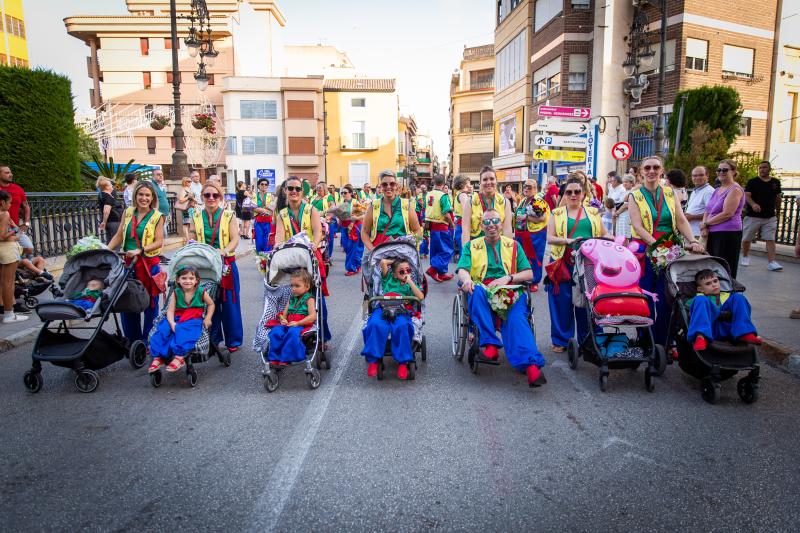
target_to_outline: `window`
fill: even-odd
[[[174,79],[173,74],[173,72],[167,72],[166,75],[166,79],[168,84],[172,84]],[[178,74],[178,82],[181,83],[182,81],[182,77],[180,71]]]
[[[208,78],[208,85],[215,85],[215,75],[211,73],[209,73],[207,74]]]
[[[171,50],[172,48],[172,42],[171,38],[164,38],[164,49],[167,50]],[[177,40],[177,49],[180,49],[180,44],[181,40],[179,37]]]
[[[366,148],[365,127],[365,121],[352,121],[352,148],[362,149]]]
[[[237,138],[234,136],[230,136],[226,138],[225,149],[225,155],[237,155]]]
[[[537,0],[535,5],[534,26],[534,30],[537,32],[543,28],[547,23],[558,15],[562,10],[562,0]]]
[[[242,100],[240,103],[240,115],[242,119],[277,119],[277,102],[274,100]]]
[[[481,110],[483,111],[465,112],[460,114],[460,126],[459,133],[489,132],[493,131],[493,121],[492,110]]]
[[[470,90],[488,89],[493,88],[494,80],[494,69],[483,69],[485,70],[471,71],[470,74]]]
[[[24,39],[26,38],[25,25],[24,21],[16,18],[6,14],[5,19],[5,30],[8,34]]]
[[[586,54],[570,54],[569,59],[569,72],[568,87],[569,91],[585,91],[587,87],[588,55]]]
[[[561,57],[558,57],[543,67],[534,72],[533,77],[534,101],[538,101],[543,100],[558,93],[560,89],[560,81]]]
[[[315,155],[315,137],[288,137],[288,154],[297,155]]]
[[[149,55],[149,38],[144,37],[146,38],[140,38],[140,51],[142,56],[146,56]]]
[[[501,91],[523,77],[527,72],[527,65],[528,57],[526,42],[526,30],[523,30],[508,43],[497,53],[496,60],[496,70],[495,83],[497,92]]]
[[[267,137],[262,136],[260,137],[242,137],[242,155],[276,155],[278,152],[278,146],[277,137],[273,136]]]
[[[498,0],[497,3],[498,8],[497,11],[497,21],[498,25],[517,7],[522,3],[522,0]]]
[[[153,155],[156,153],[156,137],[148,136],[147,139],[147,148],[148,154]]]
[[[571,5],[573,9],[589,9],[590,5],[590,0],[571,0]]]
[[[751,129],[752,121],[751,117],[742,117],[739,126],[739,131],[738,136],[751,136]]]
[[[686,59],[685,68],[690,70],[707,71],[707,65],[708,41],[691,38],[687,38],[686,51]]]
[[[648,67],[642,66],[640,70],[641,73],[650,74],[659,74],[660,56],[660,42],[649,45],[654,54],[653,64]],[[665,71],[667,72],[674,71],[675,66],[676,40],[666,40]]]
[[[490,166],[493,156],[493,152],[487,153],[463,153],[459,155],[459,172],[479,172],[483,166]]]
[[[722,71],[723,75],[738,77],[752,78],[753,74],[754,54],[754,49],[746,48],[730,45],[723,45]]]
[[[351,106],[354,107],[360,107],[364,108],[366,104],[366,99],[364,98],[352,98],[351,101]]]
[[[292,119],[314,119],[314,100],[287,100],[287,118]]]
[[[800,106],[799,97],[800,93],[794,92],[788,92],[786,95],[786,103],[784,115],[788,112],[788,117],[780,122],[787,125],[789,129],[786,137],[790,143],[796,143],[800,137],[798,134],[798,120],[800,112]]]
[[[143,87],[148,90],[151,86],[151,73],[149,72],[143,72]]]

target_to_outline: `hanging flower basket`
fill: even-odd
[[[654,126],[652,122],[648,120],[640,120],[633,125],[632,129],[634,135],[640,136],[644,136],[652,134]]]
[[[162,115],[154,115],[152,120],[150,124],[151,128],[155,130],[161,130],[170,125],[171,121],[169,117]]]
[[[212,115],[206,114],[200,113],[202,114],[194,114],[192,122],[193,127],[200,130],[205,129],[207,132],[212,134],[216,133],[215,121]]]

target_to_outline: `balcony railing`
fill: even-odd
[[[492,89],[494,88],[494,84],[493,80],[488,80],[484,81],[471,82],[469,85],[469,90],[475,90]]]
[[[353,134],[349,136],[343,136],[339,138],[339,145],[341,150],[346,151],[371,151],[378,150],[380,146],[379,137],[367,137],[363,134]]]
[[[459,133],[493,133],[493,125],[489,125],[481,127],[463,127],[459,129]]]

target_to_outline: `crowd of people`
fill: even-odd
[[[338,239],[344,252],[344,275],[359,275],[366,257],[381,243],[403,238],[416,239],[420,256],[430,258],[426,275],[438,284],[456,278],[457,290],[465,294],[470,318],[476,325],[481,359],[496,361],[502,346],[510,365],[526,374],[531,387],[546,383],[542,370],[546,363],[528,322],[529,300],[544,282],[550,318],[550,344],[553,352],[563,352],[575,335],[580,342],[588,333],[586,310],[573,302],[574,250],[581,239],[624,237],[641,257],[667,236],[678,239],[689,253],[709,253],[726,260],[735,278],[739,266],[749,267],[750,243],[758,237],[767,243],[768,271],[779,271],[775,243],[781,193],[780,181],[770,176],[770,163],[763,162],[744,188],[739,185],[736,161],[719,161],[713,186],[705,166],[691,169],[691,190],[682,170],[666,170],[661,157],[649,156],[622,176],[610,171],[605,188],[579,170],[558,181],[551,177],[540,189],[537,180],[525,180],[518,192],[508,184],[500,191],[497,173],[489,166],[480,171],[476,191],[467,176],[457,175],[450,186],[441,174],[405,189],[391,170],[377,175],[378,187],[344,185],[340,189],[320,181],[312,187],[304,180],[291,176],[271,192],[269,180],[261,179],[252,187],[240,181],[231,210],[220,180],[213,175],[202,182],[196,170],[183,180],[174,205],[179,236],[217,248],[224,261],[221,296],[210,305],[196,286],[196,271],[179,275],[182,299],[169,305],[173,322],[193,306],[209,305],[211,317],[208,324],[212,341],[234,354],[244,343],[239,275],[235,253],[241,239],[252,240],[257,253],[268,254],[276,246],[304,232],[322,267],[323,291],[320,299],[324,342],[332,338],[327,322],[327,277]],[[169,213],[164,176],[159,168],[148,181],[128,174],[120,196],[109,179],[98,178],[99,227],[110,249],[119,249],[152,299],[144,314],[124,314],[121,321],[128,340],[146,339],[157,312],[162,290],[157,282]],[[30,211],[21,188],[12,182],[10,167],[0,164],[0,253],[4,323],[27,318],[14,313],[14,271],[25,259],[36,274],[49,277],[25,232],[30,223]],[[413,333],[410,320],[388,320],[382,312],[373,311],[364,328],[364,350],[368,376],[376,375],[382,348],[390,337],[400,379],[408,378]],[[301,275],[292,280],[293,298],[275,328],[277,345],[297,355],[299,332],[316,319],[309,277]],[[669,314],[666,304],[664,272],[645,259],[639,288],[656,296],[651,307],[655,343],[665,344]],[[424,300],[427,286],[413,279],[406,260],[396,258],[380,263],[382,292]],[[163,351],[172,341],[185,344],[196,328],[184,330],[177,342],[165,328],[150,371],[163,366]],[[507,313],[499,313],[490,304],[498,287],[517,291]],[[182,359],[170,362],[169,372],[183,367]],[[287,360],[274,352],[275,361]]]

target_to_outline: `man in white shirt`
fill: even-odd
[[[708,183],[708,172],[705,166],[697,166],[692,171],[691,177],[694,185],[694,189],[689,198],[685,211],[686,218],[690,223],[694,237],[700,239],[700,225],[705,213],[707,204],[715,189]]]
[[[607,174],[608,180],[608,198],[612,199],[617,207],[624,201],[627,190],[623,187],[622,181],[615,171],[612,171]]]
[[[200,181],[200,176],[199,171],[195,170],[190,173],[191,182],[189,186],[190,191],[194,197],[195,201],[195,209],[202,209],[204,204],[203,203],[202,193],[203,187],[202,183]]]

